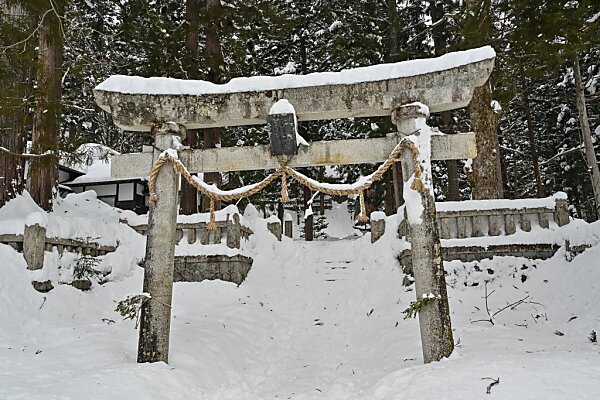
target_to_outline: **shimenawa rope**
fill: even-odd
[[[216,201],[233,201],[256,194],[280,176],[282,181],[281,197],[284,204],[290,201],[287,191],[287,176],[289,176],[312,191],[317,191],[334,196],[343,196],[358,193],[360,202],[360,213],[357,219],[360,223],[368,222],[364,198],[364,191],[370,188],[374,182],[379,181],[400,155],[405,148],[411,151],[412,158],[415,175],[411,188],[420,192],[424,189],[420,164],[418,147],[410,140],[404,137],[381,166],[361,185],[354,187],[335,188],[333,184],[324,184],[315,181],[287,166],[287,157],[283,158],[278,169],[257,184],[251,185],[247,189],[242,191],[238,189],[216,193],[201,183],[189,173],[186,167],[176,158],[168,154],[162,154],[154,164],[151,171],[149,181],[150,203],[154,204],[158,198],[155,192],[155,185],[159,170],[167,163],[172,164],[176,171],[180,173],[187,181],[205,196],[210,199],[210,221],[207,228],[213,231],[216,227],[215,212]]]

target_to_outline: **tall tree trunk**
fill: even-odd
[[[396,213],[394,193],[393,184],[393,175],[391,171],[388,171],[384,176],[385,187],[384,208],[386,215],[392,215]]]
[[[576,100],[579,117],[579,121],[582,133],[585,151],[587,165],[591,178],[592,187],[594,195],[595,203],[596,219],[600,218],[600,173],[597,158],[595,152],[587,113],[587,109],[584,90],[581,75],[578,55],[576,55],[573,60],[574,66],[575,85],[576,93]]]
[[[389,47],[388,52],[388,62],[393,62],[397,61],[398,55],[398,35],[397,0],[387,0],[387,10],[389,23],[388,34]]]
[[[313,216],[311,213],[305,220],[304,233],[305,237],[305,241],[312,241],[314,236],[313,220]],[[311,190],[307,187],[303,186],[303,201],[305,210],[313,206],[308,203],[311,198]]]
[[[530,105],[529,90],[522,65],[520,69],[522,92],[522,97],[526,119],[527,125],[527,132],[531,150],[531,155],[534,175],[536,183],[537,197],[544,197],[545,195],[540,173],[538,151],[533,124]]]
[[[507,161],[505,157],[499,157],[499,162],[498,173],[500,174],[499,179],[502,183],[501,197],[509,199],[514,197],[510,187],[509,182],[508,170],[507,165]],[[498,154],[501,154],[500,151],[503,141],[503,134],[500,129],[498,123],[498,128],[497,132],[498,138]]]
[[[477,156],[473,160],[472,169],[467,177],[471,186],[473,199],[494,199],[499,197],[499,183],[497,179],[497,149],[498,145],[497,141],[496,120],[490,105],[492,100],[489,82],[484,85],[475,89],[473,97],[469,105],[469,110],[472,128],[476,135]]]
[[[433,38],[435,53],[436,57],[445,54],[447,49],[447,41],[443,24],[440,23],[445,13],[443,2],[436,0],[430,0],[430,14],[433,26]],[[448,181],[448,200],[452,201],[456,201],[460,200],[460,194],[458,176],[458,165],[457,160],[448,160],[446,163],[447,167]],[[449,110],[441,113],[442,121],[442,130],[446,133],[454,133],[452,125],[452,114]]]
[[[5,152],[0,150],[0,207],[24,191],[24,159],[13,154],[23,154],[25,148],[26,136],[26,123],[29,106],[25,100],[29,98],[31,90],[31,69],[27,58],[28,52],[19,49],[19,54],[9,53],[0,56],[0,68],[4,72],[0,72],[0,93],[4,93],[0,101],[0,146],[9,151]],[[23,22],[27,15],[24,9],[17,4],[8,5],[3,3],[1,11],[6,23],[27,27],[29,24]],[[0,45],[8,45],[15,42],[10,37],[11,43],[0,43]],[[32,48],[26,42],[25,46]]]
[[[61,106],[61,82],[63,55],[63,38],[61,21],[57,15],[64,16],[65,0],[55,0],[53,4],[55,11],[46,14],[39,31],[39,45],[38,56],[36,102],[33,123],[33,153],[38,154],[50,154],[45,157],[35,158],[31,160],[28,184],[29,192],[38,205],[48,211],[52,210],[53,204],[53,198],[56,193],[58,181],[58,142],[60,126]]]
[[[472,169],[468,174],[468,178],[472,191],[472,199],[494,199],[499,197],[499,188],[503,183],[498,181],[497,175],[498,140],[496,127],[497,121],[491,106],[492,98],[492,91],[489,79],[484,85],[475,89],[472,99],[468,107],[470,115],[472,129],[476,134],[477,157],[473,160]],[[469,45],[483,45],[489,42],[492,30],[491,1],[487,0],[480,1],[476,0],[467,0],[466,2],[470,17],[475,23],[470,26],[475,31],[467,33],[471,38]]]
[[[392,176],[393,184],[395,205],[396,209],[404,204],[403,191],[403,177],[401,168],[399,163],[395,163],[395,165],[391,167],[392,172]]]
[[[388,47],[387,62],[394,62],[398,61],[398,27],[397,4],[397,0],[387,0],[387,10],[389,23],[388,32]],[[403,194],[403,178],[399,162],[394,165],[391,169],[392,171],[391,181],[393,189],[394,199],[394,212],[404,203]]]
[[[186,10],[187,32],[185,44],[187,54],[184,63],[187,79],[199,79],[199,15],[198,0],[186,0]],[[198,212],[198,200],[197,190],[185,180],[182,180],[181,187],[180,213],[187,215]],[[198,130],[194,129],[190,129],[186,131],[186,145],[193,149],[198,148]]]
[[[215,83],[222,83],[223,77],[222,70],[224,62],[219,33],[220,29],[222,5],[220,0],[206,0],[206,6],[209,17],[206,33],[206,62],[208,69],[208,81]],[[204,130],[204,140],[203,149],[220,147],[221,143],[221,128],[210,128]],[[221,184],[221,174],[218,172],[204,173],[204,181],[210,184],[213,184],[220,188]],[[203,201],[203,211],[209,210],[209,201]],[[217,209],[220,208],[220,202],[217,202]]]

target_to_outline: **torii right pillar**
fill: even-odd
[[[417,192],[409,187],[415,172],[412,152],[405,148],[400,161],[405,182],[404,196],[408,218],[413,270],[417,300],[428,298],[433,300],[423,301],[419,313],[419,321],[424,363],[438,361],[452,353],[454,345],[443,263],[441,256],[441,247],[437,228],[435,202],[431,188],[431,167],[428,154],[420,154],[421,167],[426,188]],[[426,125],[428,110],[420,104],[411,104],[394,109],[392,119],[401,137],[414,135],[422,153],[430,149],[429,143],[423,143],[430,140],[431,129]]]

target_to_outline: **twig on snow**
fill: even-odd
[[[486,390],[486,394],[491,394],[491,388],[494,386],[499,384],[500,382],[499,376],[497,379],[491,378],[487,377],[489,378],[482,378],[482,380],[492,380],[492,382],[487,386]]]

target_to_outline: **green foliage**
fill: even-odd
[[[141,310],[141,307],[152,297],[147,293],[129,295],[124,299],[118,302],[115,311],[121,315],[124,320],[130,319],[135,321],[135,330],[138,327]]]
[[[411,302],[407,308],[402,312],[404,319],[416,318],[419,312],[426,306],[439,299],[439,298],[431,294],[427,295],[424,294],[423,297],[419,298],[416,300]]]
[[[600,62],[600,35],[598,31],[600,4],[597,0],[561,1],[530,0],[440,1],[400,0],[395,2],[397,14],[394,25],[388,7],[389,1],[353,0],[326,1],[272,0],[232,0],[223,3],[220,11],[199,6],[200,20],[197,77],[206,80],[211,62],[206,55],[206,24],[217,19],[225,64],[221,72],[226,79],[255,75],[304,74],[434,56],[449,51],[489,44],[497,51],[496,67],[491,80],[495,99],[504,107],[500,117],[501,157],[504,162],[511,197],[530,197],[536,194],[522,95],[525,88],[529,90],[534,134],[538,144],[542,179],[547,193],[565,190],[578,216],[590,218],[592,195],[586,165],[577,147],[580,143],[572,80],[572,57],[579,55],[587,90],[589,119],[593,132],[600,123]],[[138,151],[152,140],[149,135],[121,131],[113,125],[109,115],[95,106],[92,89],[112,74],[186,78],[186,67],[190,61],[185,45],[187,27],[184,2],[177,0],[152,1],[148,0],[68,0],[63,20],[64,46],[61,149],[70,153],[84,142],[98,142],[121,152]],[[0,13],[0,115],[20,116],[29,130],[31,122],[38,25],[42,14],[50,8],[46,0],[12,1],[28,11],[17,19]],[[331,140],[382,136],[394,130],[388,117],[305,122],[299,124],[300,133],[309,140]],[[223,128],[222,146],[267,144],[269,134],[264,126]],[[350,182],[373,171],[374,165],[339,166],[325,177],[318,168],[307,169],[304,173],[316,179],[332,182]],[[250,200],[268,213],[274,212],[280,186],[272,185]],[[227,174],[224,180],[232,188],[262,179],[269,170]],[[446,198],[447,175],[445,162],[436,162],[433,168],[436,196],[440,201]],[[453,112],[452,131],[471,130],[465,110]],[[377,182],[367,195],[369,203],[380,208],[384,192],[383,183]],[[299,201],[303,191],[295,182],[289,182],[289,195]],[[441,19],[432,26],[432,7],[441,9]],[[434,49],[435,35],[446,43],[446,48]],[[461,179],[462,197],[469,198],[464,175]],[[442,126],[439,116],[432,115],[431,126]],[[398,49],[392,51],[390,41],[394,31]]]
[[[321,215],[313,214],[313,235],[314,239],[326,236],[325,231],[328,225],[328,223],[325,217]],[[305,225],[301,223],[300,228],[300,237],[304,239],[304,229]]]
[[[103,277],[103,273],[96,268],[100,265],[100,261],[98,258],[86,255],[81,255],[77,260],[73,270],[73,278],[77,280],[86,279],[97,279]]]

